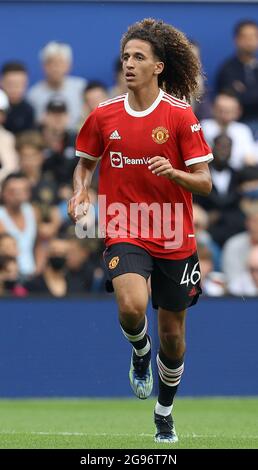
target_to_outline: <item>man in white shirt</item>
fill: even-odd
[[[69,128],[76,129],[81,115],[83,103],[83,91],[87,83],[85,79],[78,77],[68,75],[72,64],[72,48],[67,44],[53,42],[49,42],[40,53],[40,57],[45,75],[45,79],[36,83],[35,85],[31,87],[28,93],[28,99],[35,110],[37,123],[40,123],[47,105],[51,100],[56,98],[64,100],[67,106],[69,114]]]
[[[239,274],[236,278],[232,280],[228,287],[230,293],[234,295],[241,296],[258,296],[258,246],[256,245],[250,249],[249,253],[248,258],[246,269],[243,273]]]
[[[216,96],[213,106],[214,119],[207,119],[202,121],[202,128],[206,139],[211,146],[213,146],[214,138],[220,134],[225,133],[232,139],[232,150],[229,164],[232,168],[237,170],[248,164],[254,165],[258,163],[258,155],[256,155],[255,142],[251,131],[247,125],[236,121],[241,117],[241,106],[236,96],[230,92],[222,92]]]

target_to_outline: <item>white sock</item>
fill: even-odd
[[[134,350],[136,354],[136,355],[141,357],[145,355],[149,352],[150,348],[151,348],[149,339],[147,337],[147,343],[145,347],[139,350],[136,350],[134,347]]]
[[[155,413],[156,413],[162,416],[167,416],[171,414],[173,406],[173,404],[169,406],[165,406],[161,405],[157,400],[157,402],[155,406]]]

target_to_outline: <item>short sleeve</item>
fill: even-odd
[[[201,125],[196,117],[193,112],[190,106],[182,112],[182,118],[178,125],[178,133],[179,147],[184,161],[186,166],[189,166],[196,163],[206,162],[208,163],[212,161],[213,157],[212,152],[209,146],[205,140]]]
[[[76,156],[86,158],[92,160],[96,160],[100,159],[104,150],[103,142],[102,137],[97,120],[97,112],[95,109],[88,117],[80,130],[76,140]]]

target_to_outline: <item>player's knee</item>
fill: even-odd
[[[160,333],[160,341],[164,344],[169,346],[170,345],[176,348],[179,345],[184,341],[184,337],[179,331],[178,333],[168,332],[165,331]]]
[[[137,301],[134,301],[131,299],[124,298],[123,300],[119,302],[119,310],[120,318],[122,322],[128,325],[133,325],[133,328],[136,324],[141,322],[145,315],[145,305],[144,305]]]
[[[134,315],[138,316],[140,315],[144,315],[145,311],[145,304],[143,303],[138,299],[133,299],[129,296],[124,296],[119,302],[119,309],[122,314],[127,315]]]

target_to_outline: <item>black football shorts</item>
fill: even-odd
[[[167,310],[174,311],[180,311],[196,304],[201,293],[200,270],[197,252],[185,259],[173,260],[153,257],[144,249],[134,244],[121,242],[111,245],[104,252],[104,259],[108,274],[108,279],[106,286],[109,292],[113,291],[112,284],[112,279],[122,274],[129,273],[136,273],[142,276],[147,280],[151,275],[152,306],[156,309],[160,307]]]

